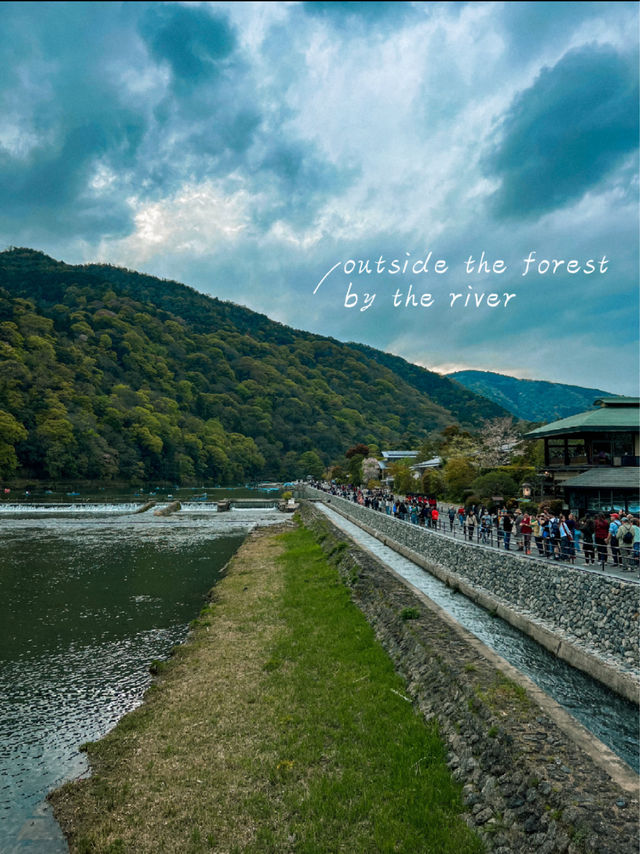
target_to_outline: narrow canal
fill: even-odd
[[[631,703],[587,675],[557,658],[530,638],[452,589],[420,567],[382,543],[336,512],[319,502],[315,506],[357,543],[362,545],[456,619],[456,621],[526,675],[636,771],[640,770],[639,710]]]

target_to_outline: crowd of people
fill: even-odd
[[[628,572],[638,571],[640,564],[640,524],[638,518],[616,511],[578,518],[571,512],[556,514],[549,510],[530,513],[519,508],[494,510],[474,505],[469,508],[463,506],[439,505],[436,499],[420,495],[398,496],[381,488],[372,490],[346,485],[315,482],[315,487],[371,509],[420,526],[461,535],[466,539],[529,555],[534,554],[550,560],[574,563],[578,554],[582,556],[586,565],[612,566]]]

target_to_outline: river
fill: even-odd
[[[102,737],[124,714],[139,705],[150,682],[149,665],[153,660],[167,657],[174,646],[182,641],[222,568],[254,526],[282,522],[276,508],[245,508],[217,514],[215,500],[223,494],[209,491],[208,501],[195,501],[196,494],[182,491],[174,496],[183,502],[183,510],[174,516],[156,517],[152,511],[138,515],[131,512],[150,496],[126,494],[20,496],[0,502],[0,852],[54,854],[68,849],[43,800],[48,792],[63,782],[88,772],[80,744]],[[268,498],[268,493],[241,490],[223,493],[232,498]],[[160,507],[167,496],[157,495]]]

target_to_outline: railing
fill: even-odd
[[[582,542],[582,537],[575,543],[561,543],[559,538],[534,537],[533,535],[517,534],[515,529],[511,532],[506,532],[493,526],[487,527],[480,525],[469,526],[466,521],[461,524],[457,515],[451,523],[446,507],[443,514],[439,509],[440,517],[436,522],[426,520],[425,524],[414,514],[407,513],[404,519],[387,511],[385,507],[381,507],[377,510],[357,503],[359,508],[390,516],[400,523],[421,527],[434,533],[454,539],[509,552],[524,558],[563,562],[580,567],[599,567],[604,573],[609,566],[613,571],[624,571],[638,574],[640,567],[639,553],[630,546],[611,547],[604,544],[593,544],[592,548]],[[322,490],[317,490],[324,495],[333,495]]]

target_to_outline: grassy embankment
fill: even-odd
[[[231,563],[227,575],[215,590],[215,601],[202,612],[190,641],[180,649],[148,694],[145,704],[122,720],[105,739],[88,747],[95,775],[58,791],[53,800],[63,826],[71,829],[71,852],[293,852],[431,852],[435,854],[481,852],[483,846],[462,821],[459,788],[451,780],[435,724],[425,724],[404,697],[404,685],[338,576],[308,531],[301,528],[278,536],[269,531],[251,536]]]

